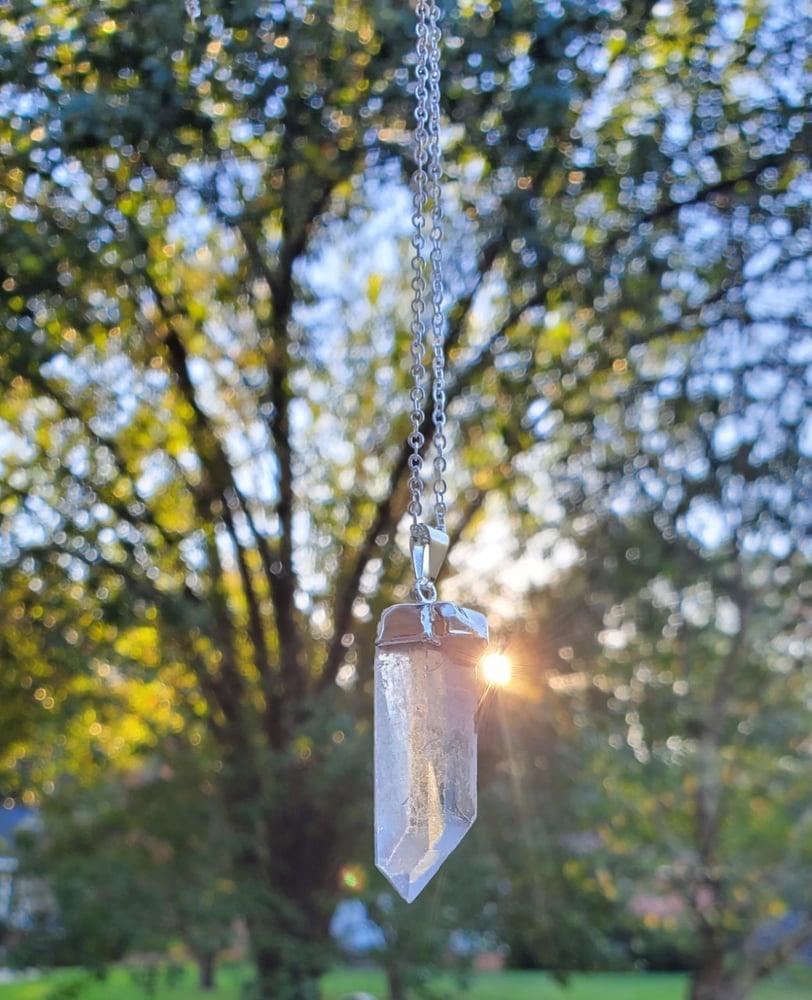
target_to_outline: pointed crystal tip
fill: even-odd
[[[427,845],[422,831],[417,829],[407,830],[397,848],[386,858],[376,858],[376,865],[406,902],[411,903],[423,890],[450,854],[459,844],[472,825],[475,815],[470,818],[454,817],[449,819],[439,839],[432,845]]]

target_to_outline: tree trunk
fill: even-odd
[[[199,989],[203,991],[213,990],[215,986],[215,953],[212,951],[206,951],[196,955],[198,967]]]
[[[280,942],[281,948],[261,948],[255,951],[254,961],[257,978],[255,1000],[320,1000],[319,976],[315,971],[300,967],[289,956],[283,960],[281,953],[284,949],[286,942]]]
[[[690,984],[689,1000],[743,1000],[748,992],[747,984],[739,977],[725,971],[725,954],[721,946],[717,945],[702,955],[698,965],[693,974]]]
[[[328,959],[325,945],[328,924],[310,903],[325,896],[324,887],[333,884],[325,870],[327,851],[308,851],[312,841],[306,834],[313,829],[312,816],[302,816],[300,803],[290,794],[285,801],[285,812],[276,802],[276,811],[270,808],[252,747],[242,747],[240,753],[232,751],[224,774],[222,790],[232,833],[232,863],[242,900],[255,976],[251,1000],[319,1000],[319,980]],[[290,788],[288,775],[280,771],[275,775],[281,787]]]
[[[398,960],[398,956],[388,948],[384,959],[385,971],[387,979],[389,991],[389,1000],[407,1000],[406,986],[401,964]]]

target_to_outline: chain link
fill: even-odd
[[[415,533],[422,511],[422,451],[425,441],[421,429],[426,395],[423,386],[426,374],[424,362],[426,333],[426,293],[429,292],[432,341],[432,411],[434,456],[434,514],[437,528],[444,532],[447,507],[445,497],[447,487],[445,479],[447,438],[445,433],[446,419],[444,283],[442,248],[443,229],[440,140],[440,10],[435,0],[419,0],[417,7],[417,25],[414,152],[412,263],[411,374],[413,381],[410,393],[412,429],[408,441],[412,451],[409,460],[409,489],[411,498],[408,507]],[[428,213],[428,255],[425,220]]]
[[[428,158],[428,37],[427,4],[423,2],[419,4],[417,24],[417,66],[416,70],[414,151],[415,169],[413,177],[412,258],[411,350],[412,365],[410,371],[413,382],[410,394],[411,405],[410,418],[412,427],[408,442],[412,450],[409,460],[410,477],[408,485],[411,497],[408,508],[415,531],[422,513],[422,452],[424,437],[421,431],[425,395],[423,384],[426,372],[423,364],[425,335],[425,292],[426,288],[424,259],[425,241],[425,212],[428,177],[426,170]]]

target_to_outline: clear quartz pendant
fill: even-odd
[[[476,710],[480,692],[475,669],[488,644],[488,623],[482,614],[447,603],[396,605],[385,610],[379,624],[375,660],[375,864],[407,902],[413,901],[470,829],[477,813],[477,755]]]

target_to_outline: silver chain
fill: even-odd
[[[425,443],[421,428],[426,395],[423,386],[426,374],[424,360],[426,333],[426,293],[428,289],[431,307],[432,355],[432,420],[434,428],[434,511],[436,527],[444,532],[446,511],[446,450],[445,319],[443,311],[444,282],[442,252],[443,223],[441,190],[440,123],[440,10],[435,0],[419,0],[417,7],[417,28],[414,150],[412,264],[411,374],[413,382],[410,392],[412,429],[408,439],[412,452],[409,459],[410,476],[408,485],[411,497],[408,510],[412,518],[412,533],[416,534],[422,511],[422,449]],[[428,213],[428,257],[426,233]]]

